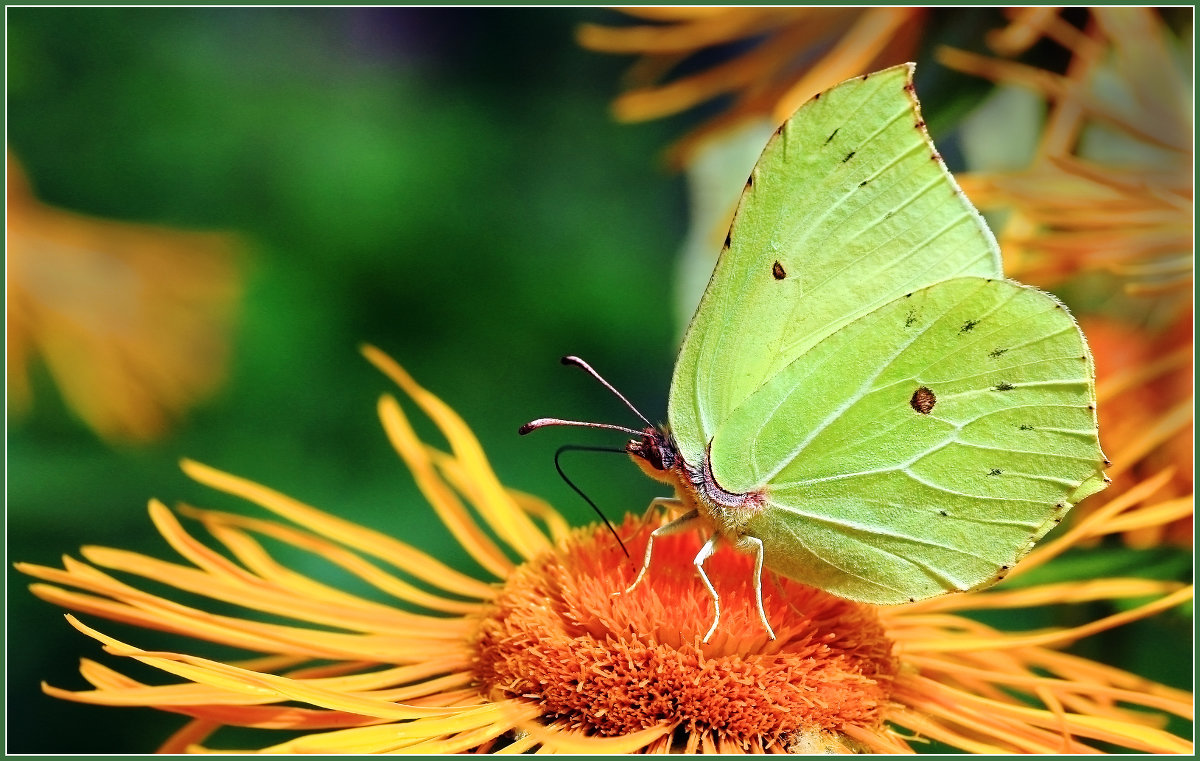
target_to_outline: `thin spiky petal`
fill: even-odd
[[[622,121],[638,121],[663,117],[724,97],[729,104],[668,149],[668,161],[677,168],[691,163],[704,143],[747,122],[765,119],[778,124],[815,93],[858,74],[909,60],[920,37],[923,8],[721,8],[702,14],[675,8],[662,12],[646,13],[644,9],[625,9],[625,13],[651,23],[616,26],[583,24],[576,33],[580,46],[600,52],[638,56],[625,76],[625,91],[613,101],[613,114]],[[681,65],[716,45],[728,48],[737,45],[737,54],[685,74]]]
[[[468,593],[480,599],[486,599],[493,594],[490,586],[445,565],[431,556],[387,535],[316,510],[276,491],[185,458],[181,463],[183,470],[195,480],[220,491],[239,496],[305,528],[316,534],[336,541],[362,553],[403,569],[425,582],[454,593]]]
[[[476,504],[482,520],[490,525],[504,541],[527,560],[552,548],[546,538],[512,500],[494,474],[481,447],[464,421],[438,398],[417,384],[395,361],[372,346],[366,345],[362,349],[364,355],[399,386],[438,426],[449,442],[456,459],[473,474],[472,485],[479,500]]]

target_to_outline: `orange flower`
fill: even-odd
[[[7,370],[9,411],[21,414],[32,404],[28,367],[35,355],[44,361],[69,406],[101,437],[117,442],[144,441],[158,437],[197,400],[211,392],[224,377],[232,307],[239,291],[232,258],[234,240],[227,234],[193,232],[93,218],[44,205],[35,198],[15,157],[9,152],[7,208]]]
[[[636,571],[601,527],[572,529],[544,502],[501,485],[463,420],[372,347],[365,352],[436,423],[450,444],[449,453],[420,442],[396,399],[385,395],[378,406],[384,427],[430,504],[489,578],[466,576],[407,543],[314,509],[271,489],[190,461],[182,466],[194,479],[274,513],[274,521],[185,506],[179,512],[200,522],[224,549],[221,553],[194,539],[163,504],[151,501],[151,517],[183,562],[164,562],[113,548],[87,547],[61,569],[22,564],[19,569],[42,580],[32,590],[50,602],[98,617],[228,645],[253,654],[249,661],[223,662],[186,653],[140,649],[69,618],[113,655],[137,660],[174,677],[169,683],[150,686],[86,659],[81,670],[92,690],[44,689],[64,699],[113,706],[150,706],[191,718],[161,751],[229,750],[214,732],[226,726],[262,729],[261,751],[325,753],[499,751],[627,752],[906,751],[928,739],[973,752],[1086,752],[1100,743],[1134,751],[1190,753],[1192,744],[1160,728],[1165,714],[1191,716],[1191,695],[1060,650],[1097,632],[1172,608],[1190,599],[1192,589],[1176,583],[1120,578],[996,588],[888,608],[860,605],[772,576],[763,591],[777,640],[767,639],[754,606],[748,557],[725,550],[705,566],[727,609],[711,642],[700,640],[711,622],[710,597],[694,574],[695,535],[666,536],[657,547],[648,583],[620,596]],[[1028,556],[1009,579],[1116,525],[1171,520],[1181,507],[1157,496],[1163,479],[1150,478]],[[974,611],[1149,598],[1122,613],[1070,627],[1027,632],[1007,631],[968,618]],[[260,538],[303,551],[339,567],[375,590],[370,598],[304,576],[277,561]],[[239,606],[247,615],[218,614],[126,584],[108,572],[148,579],[190,595]],[[627,518],[619,529],[636,557],[654,523]]]
[[[748,120],[768,118],[772,130],[815,94],[848,78],[910,60],[918,42],[923,8],[698,8],[623,8],[624,13],[651,23],[617,27],[585,24],[578,31],[580,45],[596,51],[640,56],[627,76],[627,91],[613,102],[613,111],[621,121],[642,121],[677,113],[722,96],[732,96],[733,102],[725,111],[679,141],[671,150],[671,162],[678,167],[690,163],[699,144]],[[683,73],[668,83],[659,83],[714,48],[737,46],[739,51],[694,73]]]

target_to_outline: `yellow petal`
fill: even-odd
[[[373,347],[365,345],[362,349],[365,356],[402,388],[439,428],[450,444],[454,454],[468,472],[483,498],[483,503],[478,505],[482,517],[504,541],[524,558],[529,559],[552,548],[547,539],[508,496],[492,470],[479,443],[463,420],[442,401],[417,384],[396,362]]]
[[[340,519],[306,505],[285,495],[252,482],[184,458],[180,465],[188,475],[199,482],[221,491],[239,496],[300,525],[319,535],[335,540],[366,554],[384,561],[433,585],[460,594],[465,590],[479,599],[490,599],[495,592],[490,586],[461,573],[430,556],[384,534],[346,520]]]

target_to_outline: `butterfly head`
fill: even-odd
[[[642,430],[640,437],[627,442],[625,449],[632,457],[634,461],[647,475],[660,481],[669,482],[673,480],[673,473],[680,465],[682,461],[674,440],[667,431],[650,427]]]
[[[536,429],[548,426],[567,426],[600,428],[621,431],[636,437],[626,442],[625,449],[644,472],[652,478],[664,482],[674,482],[683,463],[674,439],[666,428],[657,428],[623,395],[597,373],[589,364],[575,356],[562,357],[563,364],[577,367],[588,373],[624,403],[647,426],[640,430],[614,424],[567,420],[556,418],[539,418],[520,427],[519,434],[524,435]]]

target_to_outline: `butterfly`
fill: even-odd
[[[636,436],[624,448],[647,474],[673,486],[681,516],[653,531],[632,590],[647,576],[655,537],[701,527],[709,535],[694,563],[714,602],[714,620],[703,641],[711,639],[720,621],[720,597],[702,566],[723,542],[754,556],[757,609],[768,635],[775,638],[762,606],[762,568],[849,600],[880,605],[905,603],[994,584],[1080,501],[1108,484],[1098,437],[1093,362],[1083,335],[1065,306],[1051,295],[1004,278],[997,241],[950,174],[929,137],[913,87],[914,64],[905,64],[843,82],[811,98],[771,137],[746,183],[713,275],[685,334],[670,385],[667,427],[632,428],[543,418],[521,427],[522,434],[545,425],[590,425],[624,430]],[[564,359],[600,377],[580,359]]]

